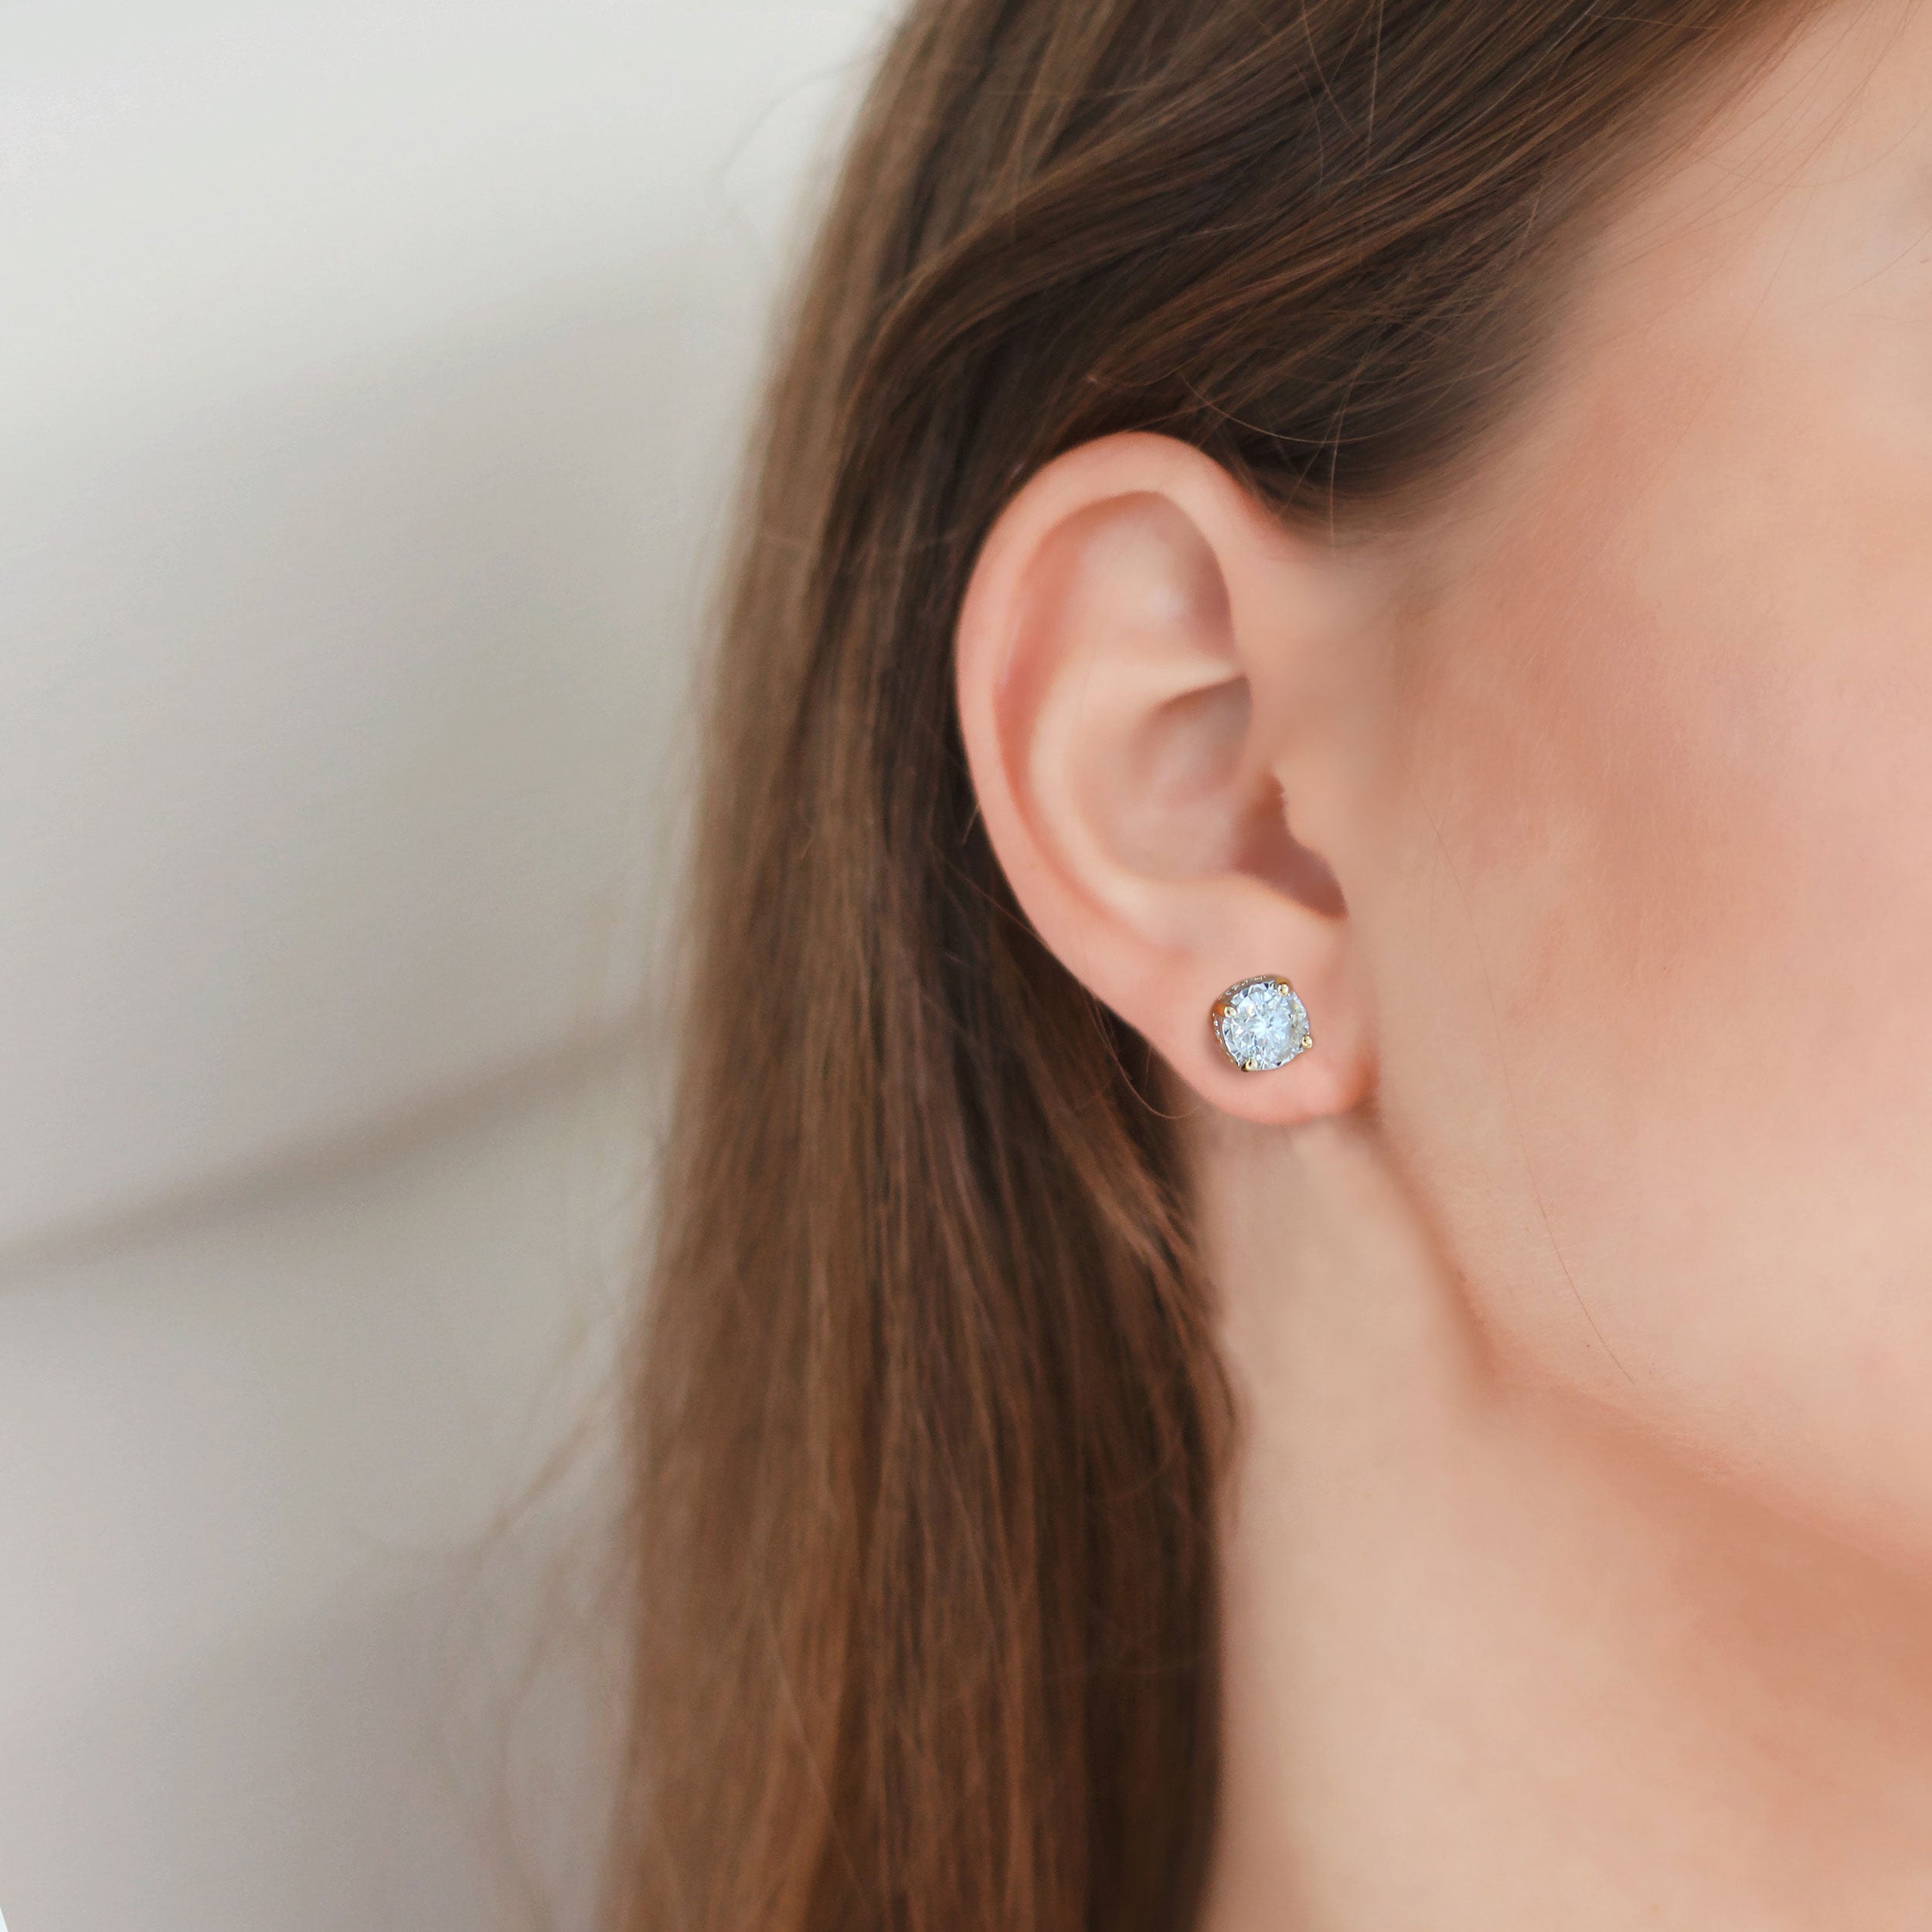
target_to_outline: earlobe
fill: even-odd
[[[961,728],[987,832],[1021,906],[1046,946],[1213,1105],[1250,1120],[1290,1124],[1352,1107],[1369,1090],[1372,1060],[1345,896],[1331,855],[1303,845],[1291,824],[1336,822],[1335,760],[1318,755],[1324,718],[1345,689],[1355,600],[1337,594],[1348,562],[1286,530],[1209,457],[1173,439],[1135,433],[1104,438],[1065,454],[1034,477],[1002,513],[978,558],[957,626],[957,683]]]

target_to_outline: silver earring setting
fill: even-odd
[[[1264,975],[1236,983],[1214,1002],[1210,1015],[1211,1029],[1222,1049],[1235,1066],[1250,1073],[1270,1071],[1285,1066],[1313,1045],[1305,1009],[1289,981],[1277,975]]]

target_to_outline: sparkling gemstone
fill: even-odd
[[[1222,1046],[1236,1066],[1247,1071],[1272,1070],[1285,1065],[1312,1045],[1306,1012],[1301,1000],[1287,982],[1271,975],[1241,981],[1223,995],[1215,1007],[1211,1023]]]

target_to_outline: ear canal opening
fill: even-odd
[[[1242,826],[1236,858],[1241,870],[1267,881],[1284,896],[1325,917],[1338,919],[1346,916],[1346,903],[1334,873],[1321,856],[1296,838],[1291,828],[1288,805],[1277,786],[1262,798]]]

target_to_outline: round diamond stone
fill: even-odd
[[[1232,1061],[1245,1071],[1267,1071],[1282,1067],[1313,1044],[1304,1005],[1287,981],[1270,975],[1241,981],[1223,995],[1213,1011],[1212,1029]]]

